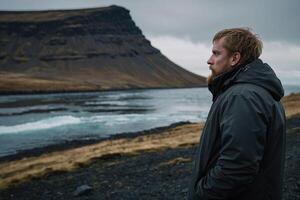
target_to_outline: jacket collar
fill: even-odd
[[[213,78],[212,82],[209,85],[208,83],[208,88],[212,94],[213,96],[213,102],[215,101],[220,94],[233,84],[234,81],[237,76],[246,66],[247,65],[237,65],[237,66],[231,69],[220,74]]]

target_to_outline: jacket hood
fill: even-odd
[[[227,88],[234,84],[243,83],[248,83],[256,85],[261,87],[267,90],[277,102],[284,96],[284,90],[280,81],[271,67],[267,63],[263,63],[261,59],[257,59],[252,62],[246,65],[242,66],[238,66],[229,71],[225,72],[214,78],[213,83],[208,86],[213,95],[213,100],[215,100],[218,95]]]
[[[280,81],[273,70],[267,63],[263,63],[261,59],[257,59],[252,62],[246,65],[238,75],[236,78],[233,82],[236,83],[249,83],[257,85],[264,88],[265,89],[271,94],[276,101],[279,101],[284,95],[284,90]]]

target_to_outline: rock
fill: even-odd
[[[57,195],[62,196],[64,194],[61,192],[57,192]]]
[[[78,187],[76,187],[78,188],[74,191],[73,196],[78,196],[85,195],[92,191],[92,187],[88,185],[83,185]]]

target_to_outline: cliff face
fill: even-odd
[[[177,87],[192,87],[205,85],[205,78],[191,73],[175,64],[161,54],[159,50],[151,46],[151,43],[147,40],[131,18],[128,9],[116,6],[99,8],[74,10],[44,11],[30,11],[22,12],[0,11],[0,92],[22,92],[55,91],[102,90],[110,89]]]

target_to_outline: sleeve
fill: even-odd
[[[241,95],[234,95],[228,98],[221,111],[220,120],[221,150],[215,165],[207,172],[205,176],[200,179],[196,182],[196,194],[201,200],[220,199],[234,198],[235,194],[246,185],[251,183],[258,172],[264,151],[264,146],[266,142],[266,138],[267,124],[265,116],[260,108],[256,100]]]

